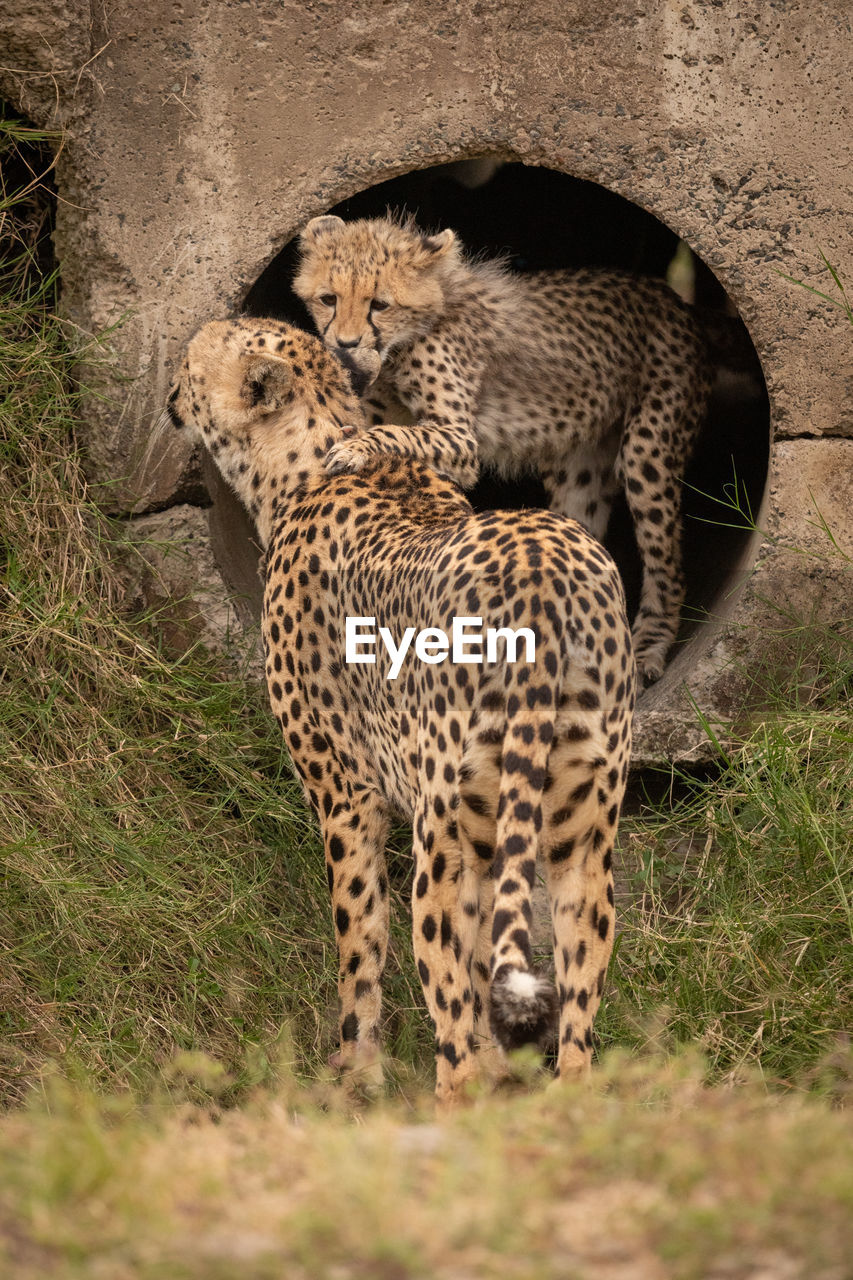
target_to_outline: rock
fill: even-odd
[[[260,682],[264,677],[258,627],[226,587],[211,547],[208,511],[184,504],[128,521],[121,556],[131,605],[155,613],[157,630],[172,653],[181,654],[197,643],[221,659],[228,674],[246,676]]]

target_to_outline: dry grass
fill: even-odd
[[[853,1245],[853,1116],[805,1098],[773,1100],[761,1088],[707,1089],[689,1058],[639,1064],[617,1057],[604,1065],[592,1089],[483,1101],[439,1126],[426,1114],[388,1107],[355,1117],[335,1107],[336,1091],[311,1096],[292,1086],[215,1117],[192,1106],[136,1109],[65,1089],[54,1091],[49,1108],[9,1117],[0,1130],[0,1258],[16,1280],[82,1276],[270,1280],[317,1280],[504,1279],[687,1280],[845,1280]]]

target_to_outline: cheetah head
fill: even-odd
[[[354,358],[366,350],[374,350],[383,356],[431,330],[443,314],[446,284],[459,269],[462,253],[454,232],[448,229],[432,236],[421,233],[412,222],[401,223],[388,218],[359,220],[347,223],[332,215],[311,219],[300,236],[301,260],[293,288],[307,306],[326,345],[344,359]]]
[[[343,437],[343,428],[364,426],[363,409],[344,368],[316,337],[276,320],[239,320],[206,323],[190,340],[178,375],[171,387],[161,425],[168,423],[203,442],[223,475],[255,517],[262,515],[263,494],[258,492],[260,476],[274,476],[281,492],[305,483],[311,476],[324,474],[323,461],[330,448]],[[359,365],[371,379],[379,369],[377,352],[364,352]]]
[[[358,374],[363,381],[371,382],[378,372],[379,358],[375,352],[359,352],[347,373],[314,336],[277,320],[240,320],[207,322],[190,340],[179,372],[170,389],[165,413],[174,428],[185,429],[209,444],[220,437],[243,439],[264,429],[296,437],[305,433],[308,422],[363,426],[363,412],[354,392],[350,373]]]

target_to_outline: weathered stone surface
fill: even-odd
[[[66,311],[85,331],[116,323],[117,374],[91,408],[87,441],[93,477],[111,480],[110,503],[127,511],[163,506],[201,491],[198,466],[179,437],[167,437],[145,457],[151,428],[164,398],[177,352],[199,322],[235,310],[254,280],[306,219],[357,192],[407,170],[484,155],[552,168],[601,184],[656,214],[712,268],[747,322],[768,382],[773,432],[772,486],[760,521],[780,544],[755,538],[732,571],[733,594],[717,603],[719,618],[695,633],[658,686],[644,696],[637,728],[640,758],[693,757],[704,750],[691,696],[712,719],[735,713],[748,690],[739,673],[764,649],[764,590],[803,606],[851,612],[847,574],[785,551],[789,538],[812,539],[808,491],[796,452],[811,437],[818,452],[807,452],[818,507],[834,506],[848,454],[831,452],[853,434],[852,332],[841,310],[784,279],[788,275],[833,292],[820,252],[850,279],[852,36],[849,8],[826,0],[781,0],[744,9],[720,0],[531,0],[522,6],[487,0],[353,0],[343,7],[316,0],[295,6],[274,0],[146,0],[102,6],[32,0],[24,22],[13,4],[1,26],[11,31],[14,71],[0,71],[0,89],[44,124],[60,119],[69,129],[58,171],[61,198],[57,236]],[[227,577],[247,584],[246,533],[221,493],[212,516],[217,556]]]
[[[0,0],[0,95],[38,122],[43,127],[57,129],[62,127],[78,96],[87,97],[92,54],[98,53],[91,43],[89,0],[54,0],[50,3],[21,4],[19,0]]]
[[[58,237],[70,313],[86,327],[127,319],[116,340],[133,389],[125,412],[104,410],[92,441],[94,461],[111,476],[130,474],[162,397],[174,353],[200,319],[232,309],[265,264],[306,218],[353,192],[413,167],[485,152],[553,167],[599,182],[651,210],[686,239],[717,273],[750,325],[770,386],[777,434],[851,432],[850,366],[825,357],[848,341],[842,314],[780,278],[779,271],[822,284],[818,247],[842,270],[849,264],[851,19],[831,3],[787,2],[736,13],[721,3],[560,3],[537,0],[525,6],[355,2],[334,22],[330,6],[191,2],[179,7],[145,0],[92,11],[85,45],[96,57],[78,83],[59,86],[72,130],[59,173],[71,203],[61,205]],[[170,483],[156,472],[127,487],[126,500],[165,497]],[[62,25],[65,44],[83,48],[83,12],[75,7]],[[54,6],[33,4],[29,20],[54,23]],[[43,44],[34,39],[31,61],[36,74],[45,66]],[[26,79],[7,77],[9,93]]]
[[[222,659],[226,670],[258,680],[264,679],[258,627],[253,625],[243,602],[228,591],[212,551],[208,512],[184,503],[159,513],[142,516],[128,522],[126,543],[121,556],[128,584],[129,603],[156,612],[156,626],[172,652],[181,653],[198,643]]]

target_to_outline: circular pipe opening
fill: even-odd
[[[506,257],[515,271],[595,266],[617,268],[665,278],[699,310],[725,315],[733,340],[719,366],[710,408],[685,475],[683,542],[687,593],[679,644],[686,647],[710,619],[727,613],[727,598],[753,554],[754,535],[740,511],[758,514],[766,487],[770,439],[769,404],[756,350],[729,297],[710,269],[652,214],[597,184],[553,170],[483,158],[417,170],[370,187],[327,210],[346,219],[384,215],[389,210],[413,214],[423,228],[454,227],[469,253]],[[211,471],[208,476],[215,503],[212,527],[229,584],[259,606],[259,584],[245,550],[251,527],[232,495]],[[244,297],[246,314],[275,316],[312,330],[310,318],[291,288],[298,250],[294,239],[271,261]],[[631,617],[638,604],[641,571],[631,520],[624,497],[614,507],[605,541],[622,571]],[[547,505],[543,488],[535,476],[508,482],[484,475],[470,497],[477,508]]]

